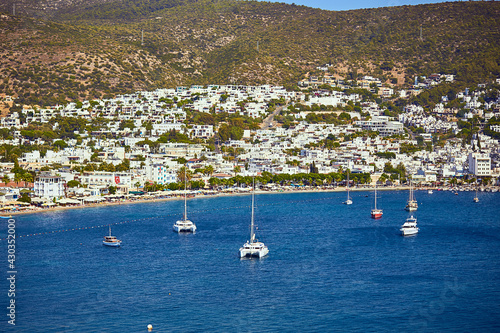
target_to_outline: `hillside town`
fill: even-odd
[[[355,179],[355,186],[395,186],[408,184],[409,179],[418,186],[450,186],[465,185],[486,188],[499,185],[500,167],[500,147],[498,139],[485,134],[484,127],[490,119],[500,119],[500,98],[485,100],[486,85],[475,90],[459,92],[456,97],[462,108],[449,108],[447,95],[429,111],[415,104],[406,104],[399,115],[389,111],[385,102],[391,97],[412,95],[443,82],[453,81],[453,75],[436,75],[424,80],[416,80],[413,90],[395,91],[382,85],[380,80],[365,75],[357,84],[360,89],[354,90],[344,81],[314,77],[301,81],[297,91],[287,91],[284,87],[268,85],[257,86],[219,85],[182,87],[139,92],[110,99],[93,100],[45,108],[24,106],[0,119],[4,160],[0,165],[1,189],[0,202],[4,211],[27,209],[33,206],[77,205],[129,198],[162,197],[175,195],[182,192],[182,169],[188,167],[191,192],[195,194],[213,194],[223,190],[244,190],[249,177],[260,176],[263,185],[277,190],[345,186],[345,174],[369,176]],[[464,137],[464,124],[472,124],[479,127]],[[31,147],[17,156],[11,156],[13,147]],[[490,125],[490,131],[500,132],[500,125]],[[273,180],[272,175],[287,175],[277,182]],[[53,133],[66,133],[61,137],[54,137]],[[10,97],[4,96],[2,101],[11,101]],[[311,180],[310,174],[321,175]]]

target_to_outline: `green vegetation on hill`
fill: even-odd
[[[301,6],[253,1],[177,0],[132,0],[118,1],[92,0],[86,8],[68,1],[58,4],[59,11],[28,10],[31,15],[45,17],[44,21],[23,16],[1,15],[0,32],[2,39],[0,46],[0,92],[18,97],[20,103],[47,105],[77,100],[101,98],[138,90],[194,84],[281,84],[291,87],[306,73],[317,73],[316,66],[330,63],[333,74],[355,80],[366,73],[394,83],[396,75],[405,79],[406,84],[412,83],[415,75],[429,75],[436,72],[455,74],[459,84],[469,84],[500,76],[500,4],[496,2],[458,2],[344,11],[324,11]],[[41,3],[33,0],[34,8]]]

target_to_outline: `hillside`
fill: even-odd
[[[216,83],[259,84],[281,84],[292,86],[308,72],[314,73],[316,66],[331,63],[336,74],[343,77],[355,78],[365,72],[388,80],[398,75],[406,78],[406,83],[412,82],[415,74],[426,75],[436,72],[455,74],[463,82],[475,82],[500,75],[500,4],[496,2],[460,2],[336,12],[319,10],[301,6],[251,1],[167,0],[80,1],[76,0],[56,1],[31,1],[37,8],[22,12],[24,16],[1,15],[0,34],[5,37],[0,47],[0,72],[3,79],[0,83],[0,92],[16,96],[24,103],[48,105],[76,99],[89,99],[137,90],[180,85]]]

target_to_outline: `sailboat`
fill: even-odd
[[[353,202],[350,197],[349,194],[349,173],[347,173],[347,188],[346,186],[347,194],[347,200],[344,202],[343,203],[347,205],[351,205]]]
[[[418,204],[414,197],[412,185],[411,178],[410,180],[410,193],[409,198],[406,205],[405,210],[410,211],[408,212],[415,211],[416,211],[418,207]]]
[[[250,240],[245,243],[239,250],[240,258],[247,257],[256,257],[261,258],[267,255],[269,251],[267,246],[263,242],[259,242],[255,237],[254,226],[254,203],[255,185],[253,182],[252,202],[251,219],[251,223]]]
[[[476,186],[475,198],[474,196],[473,202],[477,203],[478,201],[479,203],[479,199],[477,193],[477,188]]]
[[[173,230],[176,232],[193,232],[193,234],[196,230],[196,225],[191,221],[187,219],[187,181],[186,172],[187,166],[185,166],[184,183],[185,181],[184,198],[184,212],[183,219],[181,220],[176,221],[176,222],[173,226]]]
[[[116,237],[111,235],[111,224],[109,227],[109,236],[104,236],[103,245],[113,247],[117,247],[121,246],[121,242],[123,241],[117,239]]]
[[[374,219],[379,219],[381,218],[383,214],[383,210],[379,209],[377,209],[377,187],[375,184],[375,205],[374,209],[371,210],[371,217]]]

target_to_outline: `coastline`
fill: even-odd
[[[127,199],[116,201],[106,201],[98,203],[84,204],[68,206],[58,206],[45,208],[37,207],[25,210],[4,212],[0,213],[3,217],[23,215],[74,209],[80,209],[111,206],[136,204],[141,203],[170,201],[183,199],[183,195],[176,195],[176,196],[153,198],[143,198],[139,197],[133,200]],[[336,187],[334,188],[304,189],[282,190],[261,190],[255,191],[255,194],[279,194],[302,193],[316,193],[339,192],[346,192],[347,188],[345,187]],[[222,192],[222,191],[215,194],[202,194],[187,198],[190,200],[201,198],[213,198],[225,196],[237,196],[250,195],[252,192]],[[392,186],[388,187],[377,187],[377,191],[396,191],[409,190],[409,186]],[[374,187],[354,187],[349,189],[349,191],[358,192],[374,191]],[[426,187],[414,189],[418,191],[433,189],[431,190],[438,190],[438,187]]]

